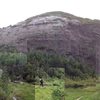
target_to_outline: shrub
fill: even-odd
[[[64,93],[64,90],[63,90],[59,88],[58,90],[58,88],[54,90],[52,94],[52,96],[53,100],[64,100],[64,95],[65,97]]]

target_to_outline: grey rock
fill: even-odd
[[[6,27],[2,29],[0,29],[0,45],[12,45],[20,52],[24,52],[40,50],[47,52],[57,53],[59,54],[63,54],[67,56],[71,55],[72,56],[79,59],[84,62],[90,64],[90,65],[95,67],[98,72],[100,72],[100,21],[98,20],[82,19],[84,18],[77,17],[67,13],[61,12],[50,12],[48,13],[42,14],[28,19],[13,26]]]

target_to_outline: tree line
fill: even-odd
[[[89,66],[86,64],[84,64],[74,58],[70,58],[63,55],[54,54],[50,54],[41,52],[30,52],[26,54],[24,53],[20,53],[0,52],[0,68],[5,71],[6,70],[8,76],[11,81],[18,80],[20,80],[28,82],[34,82],[37,80],[35,79],[38,75],[38,77],[53,77],[62,78],[62,75],[64,75],[64,73],[61,68],[64,68],[65,70],[65,76],[71,79],[77,79],[77,78],[81,79],[85,79],[91,77],[93,78],[97,76],[96,75],[95,68],[93,66]]]

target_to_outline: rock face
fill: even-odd
[[[96,20],[85,19],[74,16],[73,15],[62,12],[50,12],[38,16],[32,17],[28,19],[13,26],[10,26],[0,29],[0,48],[5,45],[7,45],[14,46],[18,51],[23,52],[40,50],[43,51],[53,53],[63,54],[67,56],[72,56],[76,58],[80,59],[85,62],[91,65],[91,66],[95,66],[96,70],[98,70],[99,73],[100,71],[100,21]]]

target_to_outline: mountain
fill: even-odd
[[[17,25],[5,27],[0,29],[0,50],[1,50],[15,49],[20,52],[24,52],[25,53],[29,51],[35,51],[39,50],[45,52],[51,53],[55,53],[63,55],[75,57],[77,59],[79,59],[84,62],[92,66],[96,66],[95,67],[98,72],[100,72],[100,21],[98,20],[89,20],[91,19],[77,17],[73,15],[66,13],[58,11],[59,12],[50,12],[35,16],[25,20],[25,21],[15,24]]]

